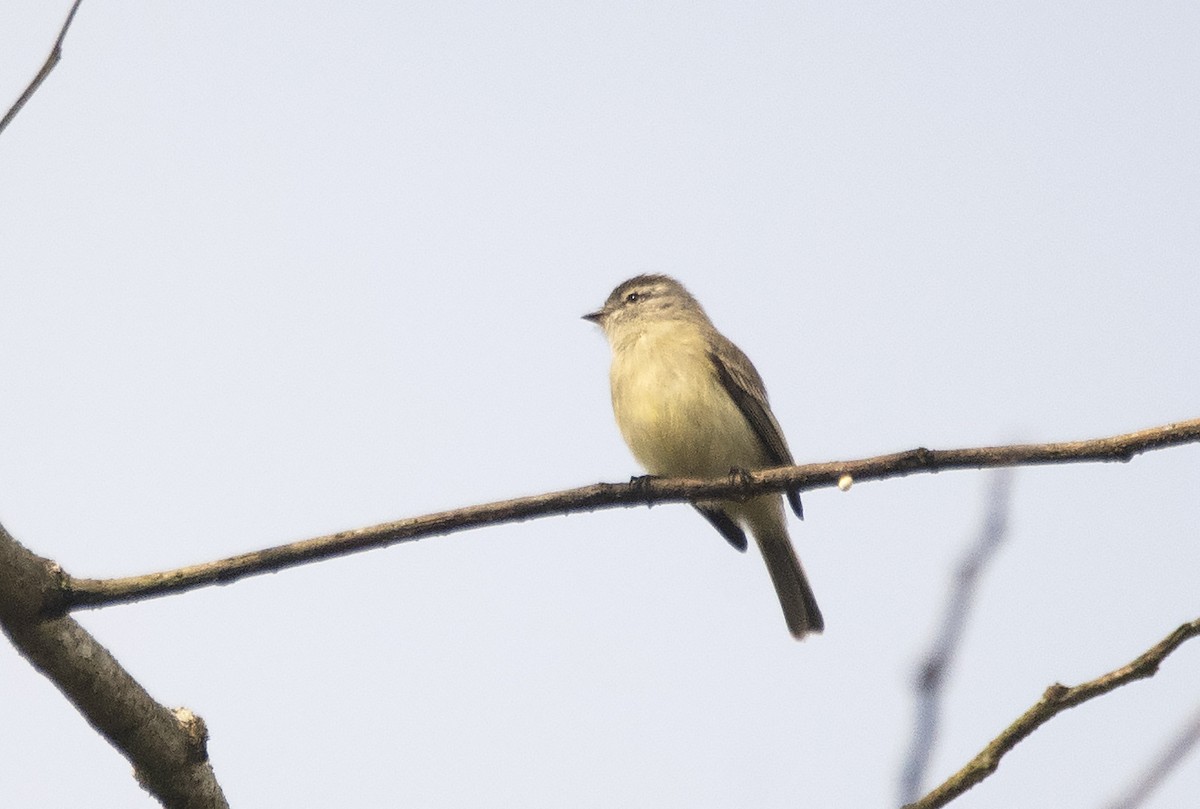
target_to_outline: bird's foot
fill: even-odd
[[[753,477],[749,471],[740,467],[732,467],[729,471],[729,480],[730,484],[738,486],[746,486],[753,482]],[[750,494],[738,493],[737,499],[745,500],[749,498]]]
[[[650,495],[650,483],[655,480],[660,478],[660,476],[646,474],[648,475],[632,476],[629,482],[630,488],[635,495],[645,500],[648,507],[654,505]]]

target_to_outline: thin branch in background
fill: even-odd
[[[1007,531],[1013,470],[1003,469],[993,475],[987,501],[987,510],[977,538],[967,550],[957,568],[940,630],[916,677],[916,717],[909,754],[901,776],[900,799],[902,804],[912,802],[920,796],[928,764],[938,734],[943,686],[957,651],[982,571],[1004,541]]]
[[[57,38],[44,64],[24,91],[9,109],[0,121],[0,135],[5,129],[30,99],[61,59],[63,42],[82,0],[74,0]]]
[[[1200,744],[1200,708],[1198,708],[1184,725],[1182,729],[1167,747],[1152,764],[1121,797],[1107,805],[1106,809],[1138,809],[1180,762],[1185,759],[1190,752]]]
[[[1153,676],[1164,659],[1187,640],[1200,635],[1200,617],[1180,626],[1161,641],[1128,664],[1092,680],[1073,687],[1056,684],[1049,687],[1040,699],[956,773],[919,800],[907,805],[904,809],[937,809],[944,806],[995,772],[1003,756],[1042,725],[1061,712],[1135,681]]]
[[[1200,441],[1200,418],[1115,436],[1083,441],[945,450],[921,448],[860,460],[810,464],[735,475],[713,480],[642,478],[627,484],[601,483],[579,488],[466,507],[290,543],[219,560],[146,575],[109,579],[67,578],[62,599],[47,601],[47,611],[125,603],[278,571],[305,563],[399,543],[491,525],[612,507],[726,498],[742,499],[767,492],[837,486],[845,478],[861,482],[904,476],[920,472],[1102,461],[1126,461],[1143,452]]]

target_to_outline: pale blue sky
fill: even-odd
[[[644,270],[676,274],[759,367],[798,461],[836,460],[904,449],[1098,437],[1200,415],[1196,354],[1200,292],[1200,6],[1179,3],[847,4],[152,4],[85,0],[57,71],[0,140],[0,521],[29,547],[85,577],[151,571],[408,515],[636,474],[610,417],[605,340],[581,319],[622,279]],[[797,645],[788,636],[760,559],[736,554],[686,506],[558,517],[420,542],[181,596],[84,614],[80,618],[164,704],[188,706],[208,720],[215,770],[234,806],[488,806],[891,807],[912,721],[911,676],[938,620],[951,566],[980,519],[987,476],[963,471],[811,493],[792,531],[827,619],[826,635]],[[1114,465],[1022,470],[1015,483],[1012,537],[987,575],[950,688],[933,778],[955,769],[1056,680],[1073,683],[1119,666],[1200,611],[1200,448],[1189,446]],[[1053,720],[956,807],[1097,806],[1120,791],[1196,707],[1200,646],[1183,647],[1155,678]],[[151,806],[118,755],[14,652],[0,653],[1,805]],[[69,4],[10,0],[0,8],[0,104],[14,99],[43,60]],[[1193,756],[1146,806],[1179,807],[1200,794],[1200,767]]]

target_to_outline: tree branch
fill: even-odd
[[[24,91],[9,109],[0,121],[0,135],[5,129],[30,99],[61,59],[63,43],[68,30],[71,25],[82,0],[74,0],[57,38],[44,64]]]
[[[74,704],[87,721],[133,764],[138,781],[166,807],[186,809],[228,809],[206,753],[207,732],[202,720],[185,709],[171,710],[157,703],[95,638],[70,617],[43,617],[47,595],[61,590],[62,572],[51,561],[38,557],[19,544],[0,525],[0,626],[20,653]]]
[[[935,789],[916,802],[906,805],[903,809],[936,809],[945,805],[996,771],[1002,757],[1039,727],[1057,714],[1136,680],[1153,676],[1164,659],[1185,641],[1200,634],[1200,617],[1179,627],[1157,644],[1128,664],[1088,682],[1072,687],[1055,684],[1048,688],[1042,698],[991,742],[965,766]]]
[[[0,524],[0,627],[17,650],[59,689],[93,727],[133,764],[136,780],[167,809],[229,809],[207,755],[207,729],[202,719],[183,707],[172,711],[156,702],[104,647],[73,618],[53,614],[53,604],[61,602],[67,577],[56,564],[27,551]],[[83,0],[74,0],[45,63],[0,121],[2,134],[61,60],[63,42]]]
[[[920,668],[915,686],[917,693],[916,716],[908,758],[902,772],[900,798],[902,803],[914,802],[920,795],[928,764],[938,732],[943,687],[950,666],[957,652],[980,575],[1003,541],[1007,532],[1012,473],[1011,468],[995,473],[988,499],[987,511],[977,537],[959,562],[946,606],[941,629]]]
[[[1105,809],[1136,809],[1143,804],[1178,765],[1200,742],[1200,709],[1197,709],[1170,743],[1152,764],[1125,793],[1108,805]]]
[[[860,460],[811,464],[736,475],[710,481],[642,477],[625,484],[601,483],[574,489],[461,508],[295,542],[214,561],[141,576],[107,579],[67,578],[62,600],[47,602],[46,612],[129,602],[237,580],[309,562],[436,535],[447,534],[488,525],[605,508],[717,498],[741,498],[784,489],[806,490],[837,485],[844,475],[860,481],[955,469],[1098,461],[1127,461],[1141,452],[1200,441],[1200,418],[1117,436],[1084,441],[945,450],[918,449]]]

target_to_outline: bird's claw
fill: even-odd
[[[629,482],[631,489],[637,496],[645,500],[648,507],[653,505],[649,490],[651,482],[659,478],[659,476],[647,474],[648,475],[632,476]]]

